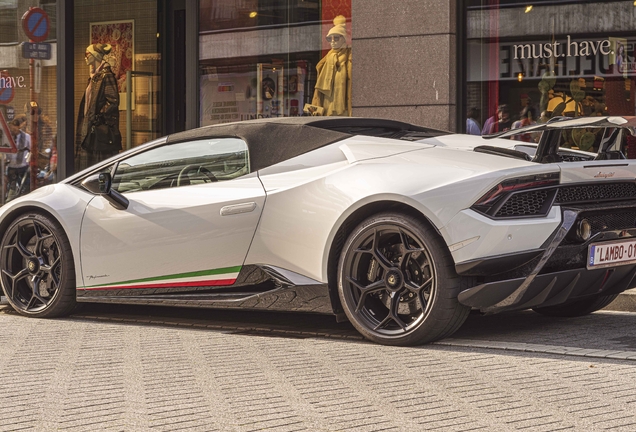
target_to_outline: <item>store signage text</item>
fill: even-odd
[[[586,56],[547,58],[514,59],[512,55],[512,46],[502,46],[500,54],[500,65],[498,79],[517,79],[520,73],[525,78],[541,78],[544,72],[552,72],[558,77],[563,76],[592,77],[597,75],[606,76],[612,74],[607,56]]]
[[[593,40],[591,46],[589,38],[576,40],[570,37],[562,36],[560,40],[569,42],[549,45],[553,53],[556,45],[558,56],[549,56],[545,48],[546,43],[540,40],[502,42],[482,44],[477,41],[469,41],[468,54],[467,81],[472,82],[524,79],[541,79],[544,73],[549,72],[559,77],[592,78],[596,76],[606,77],[624,75],[622,76],[636,75],[636,43],[635,39],[610,37],[603,40]],[[619,64],[615,51],[618,43],[624,44],[624,53]],[[497,62],[493,62],[488,53],[492,53],[498,51]],[[530,54],[528,58],[528,47],[524,48],[523,58],[519,47],[529,46]],[[544,57],[533,57],[532,47],[535,46],[535,56],[540,54]],[[608,42],[610,43],[608,55]]]
[[[635,44],[633,40],[623,39],[625,46],[625,54],[620,65],[616,65],[615,45],[616,41],[609,37],[608,41],[594,41],[595,50],[591,49],[589,44],[584,44],[585,40],[570,40],[571,46],[568,56],[567,46],[557,45],[559,56],[515,58],[515,46],[524,45],[519,43],[503,44],[499,45],[499,65],[496,75],[490,75],[489,80],[518,80],[520,75],[524,79],[541,78],[545,72],[550,72],[559,77],[593,78],[595,75],[604,77],[630,74],[634,73],[634,63],[636,59],[632,56]],[[532,41],[527,44],[538,46],[542,44],[538,41]],[[609,55],[606,42],[610,42],[610,50]],[[480,77],[472,81],[481,81],[484,77]],[[495,72],[494,67],[489,73]],[[545,48],[541,53],[546,54]]]
[[[15,77],[9,76],[2,76],[0,79],[0,89],[9,88],[23,88],[28,86],[24,82],[25,80],[24,76],[19,76]]]
[[[572,41],[570,35],[568,35],[566,44],[556,41],[552,43],[529,44],[522,44],[514,45],[513,49],[515,60],[520,59],[532,58],[536,59],[540,58],[559,57],[595,56],[599,53],[603,55],[608,55],[612,52],[611,47],[611,42],[609,39],[596,41],[586,40],[578,42]]]
[[[210,120],[218,122],[219,121],[230,121],[239,119],[237,101],[220,101],[218,102],[213,102],[213,108],[206,111],[210,113]]]

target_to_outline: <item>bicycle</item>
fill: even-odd
[[[30,192],[30,170],[28,166],[27,167],[13,168],[10,167],[7,169],[8,185],[5,197],[5,203],[22,195],[24,195]]]

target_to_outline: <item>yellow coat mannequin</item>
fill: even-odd
[[[334,27],[327,33],[327,38],[332,48],[317,65],[317,79],[312,104],[324,108],[323,115],[328,116],[351,116],[351,47],[347,46],[346,19],[341,15],[334,18]]]

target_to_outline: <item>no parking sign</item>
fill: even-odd
[[[15,94],[15,89],[12,87],[0,87],[0,104],[6,104],[10,103],[13,99]]]
[[[39,8],[31,8],[22,16],[22,27],[27,37],[34,42],[42,42],[48,38],[50,27],[50,20],[47,13],[43,10]]]
[[[15,95],[15,87],[11,78],[7,71],[0,71],[0,104],[9,104],[13,99]]]

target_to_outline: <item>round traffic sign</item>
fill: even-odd
[[[15,93],[15,91],[14,87],[4,87],[0,86],[0,104],[8,104],[13,100]]]
[[[34,42],[42,42],[48,38],[50,27],[50,20],[48,14],[43,10],[39,8],[31,8],[22,16],[22,27],[27,37]]]

